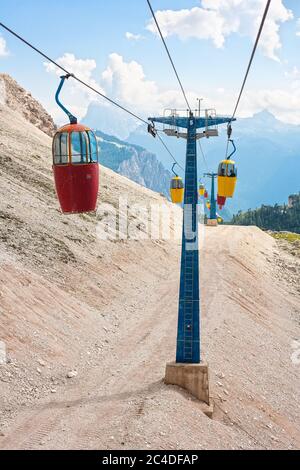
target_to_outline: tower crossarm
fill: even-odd
[[[187,129],[189,126],[189,122],[191,119],[195,121],[196,127],[197,129],[202,128],[206,128],[212,126],[217,126],[222,124],[229,123],[237,119],[232,119],[228,117],[211,117],[205,118],[192,116],[188,118],[187,117],[171,116],[169,117],[154,117],[148,118],[151,122],[155,123],[155,122],[163,124],[166,126],[170,126],[174,127]]]
[[[188,127],[188,123],[189,119],[185,117],[173,116],[169,116],[171,117],[158,117],[148,118],[149,121],[164,124],[165,126],[178,127],[187,129]]]

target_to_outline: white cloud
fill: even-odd
[[[223,46],[225,39],[222,31],[223,29],[223,19],[214,11],[209,11],[205,9],[197,7],[194,8],[175,11],[171,10],[159,11],[156,12],[156,16],[164,36],[167,37],[173,35],[177,35],[181,39],[197,38],[198,39],[211,39],[218,48]],[[153,20],[151,20],[147,27],[148,30],[156,34],[157,34],[157,28]]]
[[[248,92],[245,100],[244,107],[252,111],[252,114],[260,110],[267,109],[273,113],[280,120],[293,124],[300,124],[300,88],[299,84],[296,88],[291,90],[285,89],[278,89],[254,91]]]
[[[238,112],[238,118],[249,117],[258,112],[267,109],[279,120],[293,124],[300,124],[300,81],[292,81],[285,89],[279,88],[255,90],[254,89],[245,91]],[[227,115],[233,112],[232,106],[237,97],[233,90],[228,90],[222,96],[218,95],[212,91],[208,92],[205,99],[205,105],[210,104],[216,107],[217,114],[223,115]]]
[[[182,109],[186,108],[180,89],[161,89],[156,82],[148,79],[145,75],[142,65],[135,61],[126,62],[121,55],[114,53],[109,56],[107,66],[100,76],[98,82],[93,76],[97,66],[96,61],[78,59],[72,54],[66,54],[58,60],[60,64],[95,87],[108,96],[135,113],[145,119],[154,115],[160,115],[165,108],[175,108]],[[123,139],[137,127],[137,121],[122,111],[109,104],[104,100],[70,79],[63,90],[63,101],[70,110],[81,119],[85,116],[90,104],[96,100],[96,105],[90,108],[89,117],[94,127],[98,127],[105,132],[117,135]],[[287,86],[283,89],[278,89],[246,90],[240,105],[238,113],[239,117],[251,116],[260,110],[267,109],[273,113],[278,119],[295,124],[300,124],[300,70],[296,67],[286,74]],[[218,88],[213,90],[206,89],[201,95],[204,100],[201,107],[216,108],[218,114],[230,115],[233,111],[232,107],[237,98],[235,89]],[[192,106],[197,107],[196,99],[198,95],[191,90],[187,90],[188,99]],[[47,71],[59,75],[63,74],[54,65],[45,64]],[[53,116],[61,122],[63,115],[57,108]]]
[[[0,36],[0,57],[4,57],[9,55],[9,52],[7,48],[6,42],[4,38]]]
[[[92,91],[82,85],[70,77],[63,90],[64,101],[67,108],[69,107],[72,113],[80,119],[85,116],[88,105],[93,101],[97,101],[97,95]],[[97,66],[95,59],[77,59],[73,53],[65,53],[64,55],[56,60],[57,63],[96,89],[100,92],[105,94],[99,83],[93,78],[93,74]],[[51,63],[45,62],[44,65],[47,72],[57,75],[58,77],[62,76],[64,72]],[[57,106],[52,112],[54,119],[61,123],[65,121],[65,117]],[[66,104],[70,102],[70,106]]]
[[[142,65],[135,61],[125,62],[122,56],[114,52],[109,56],[107,66],[97,82],[93,77],[97,65],[95,60],[87,59],[77,59],[74,54],[67,53],[55,61],[60,65],[97,89],[138,115],[145,119],[153,115],[160,115],[165,108],[186,108],[181,92],[177,89],[165,90],[160,89],[156,83],[146,78]],[[91,103],[96,102],[90,113],[93,124],[99,120],[99,127],[105,128],[108,133],[114,117],[116,122],[112,129],[120,129],[119,135],[123,137],[126,133],[125,129],[133,130],[138,124],[131,116],[111,105],[106,101],[70,78],[63,89],[62,101],[70,111],[80,119],[84,118]],[[59,124],[65,121],[65,116],[58,107],[53,107],[50,112]],[[44,63],[46,71],[59,77],[64,73],[51,63]],[[196,103],[197,94],[188,91],[187,96],[191,103]]]
[[[112,53],[109,57],[108,65],[106,69],[102,74],[102,82],[106,89],[109,95],[111,95],[116,99],[126,104],[133,104],[136,109],[144,107],[147,102],[157,99],[158,91],[156,83],[152,81],[146,80],[142,66],[135,61],[125,62],[122,56],[116,53]]]
[[[130,32],[126,32],[126,34],[125,35],[128,40],[133,41],[138,41],[144,38],[142,37],[144,36],[142,36],[138,34],[134,34]]]
[[[257,33],[259,25],[265,5],[265,0],[226,0],[202,0],[201,7],[195,7],[191,9],[175,10],[164,10],[156,12],[157,18],[165,37],[169,36],[176,35],[183,40],[191,38],[212,40],[217,49],[223,47],[227,37],[234,33],[254,39]],[[269,12],[261,39],[260,46],[267,57],[278,60],[277,52],[281,47],[281,43],[279,34],[280,24],[285,22],[293,18],[293,13],[284,6],[281,0],[273,0],[271,4]],[[155,23],[152,19],[147,25],[147,29],[156,34],[157,30]]]
[[[92,75],[95,70],[97,66],[95,59],[77,59],[74,54],[70,53],[66,53],[56,61],[58,64],[78,77],[84,81],[88,82],[91,86],[96,87],[99,91],[103,92],[103,90],[99,89],[99,85],[92,77]],[[45,67],[48,72],[55,72],[59,76],[63,75],[64,73],[52,63],[44,63]]]
[[[129,105],[134,108],[136,112],[148,114],[152,112],[159,113],[166,107],[172,107],[185,108],[186,106],[180,90],[162,90],[158,87],[157,83],[146,79],[142,65],[135,61],[125,62],[122,56],[116,53],[112,53],[109,57],[108,65],[106,69],[102,74],[102,84],[109,96],[112,96],[120,102]],[[188,98],[191,102],[196,102],[197,95],[191,92],[187,92]]]

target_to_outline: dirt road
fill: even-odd
[[[163,384],[165,363],[174,359],[176,331],[180,249],[177,241],[102,241],[97,238],[98,215],[63,217],[59,211],[51,171],[51,140],[44,132],[52,134],[53,121],[34,99],[9,81],[8,103],[0,103],[0,379],[0,449],[111,449],[118,448],[165,449],[300,448],[299,384],[300,366],[293,358],[299,358],[300,323],[299,258],[281,249],[272,237],[255,228],[229,227],[207,228],[201,254],[202,328],[202,356],[210,365],[211,393],[215,403],[215,415],[211,420],[200,411],[198,402],[180,390]],[[176,224],[182,217],[181,211],[162,197],[101,166],[99,204],[110,204],[123,221],[128,208],[129,222],[137,223],[143,233],[142,225],[131,209],[135,204],[173,208]],[[3,361],[3,346],[7,347],[7,361]],[[120,209],[120,197],[127,202]]]
[[[74,326],[73,335],[68,336],[66,345],[72,352],[78,343],[79,351],[73,364],[77,375],[67,380],[68,364],[56,371],[55,365],[51,364],[52,388],[34,400],[22,402],[6,418],[1,430],[0,449],[87,449],[150,448],[161,449],[300,448],[299,382],[300,367],[291,362],[292,341],[300,338],[299,311],[299,293],[296,288],[281,279],[275,260],[279,255],[275,240],[255,228],[232,227],[206,228],[204,243],[201,250],[202,321],[202,342],[203,358],[210,363],[211,391],[215,404],[215,415],[212,420],[201,413],[197,401],[175,387],[165,386],[162,381],[166,361],[174,360],[177,311],[179,247],[175,242],[164,245],[164,254],[158,249],[158,257],[152,256],[143,247],[144,257],[137,276],[135,264],[120,261],[121,276],[118,289],[124,292],[124,296],[116,296],[110,304],[93,314],[94,323],[82,326],[87,338],[84,344],[75,328],[81,328],[79,320]],[[77,302],[76,311],[80,316],[80,306]],[[46,364],[40,367],[43,375]],[[103,345],[97,348],[97,341]]]

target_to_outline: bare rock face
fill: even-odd
[[[21,87],[16,81],[6,74],[0,74],[0,105],[5,105],[14,111],[16,111],[20,114],[29,122],[38,128],[46,134],[52,137],[56,130],[56,126],[52,118],[42,106],[39,102],[34,99],[31,94]]]
[[[100,152],[100,160],[101,164],[143,186],[161,194],[169,199],[169,189],[171,174],[156,157],[156,155],[137,145],[126,142],[97,130],[96,134],[98,141]]]
[[[171,175],[157,159],[155,155],[143,149],[139,153],[136,149],[132,148],[132,158],[122,161],[118,169],[118,173],[129,178],[139,184],[169,197],[169,188]]]

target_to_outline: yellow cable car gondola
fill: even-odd
[[[172,166],[172,170],[175,176],[171,179],[170,189],[170,193],[172,202],[176,204],[180,204],[183,202],[184,198],[184,186],[183,179],[176,174],[173,169],[176,164],[176,163]]]
[[[204,184],[200,183],[199,188],[199,193],[200,197],[204,197],[205,192],[205,188]]]
[[[234,143],[231,139],[230,142],[234,145],[234,150],[227,160],[221,161],[218,171],[218,195],[221,197],[232,198],[234,194],[237,181],[237,170],[236,165],[234,160],[231,160],[232,155],[235,153],[236,149]]]

